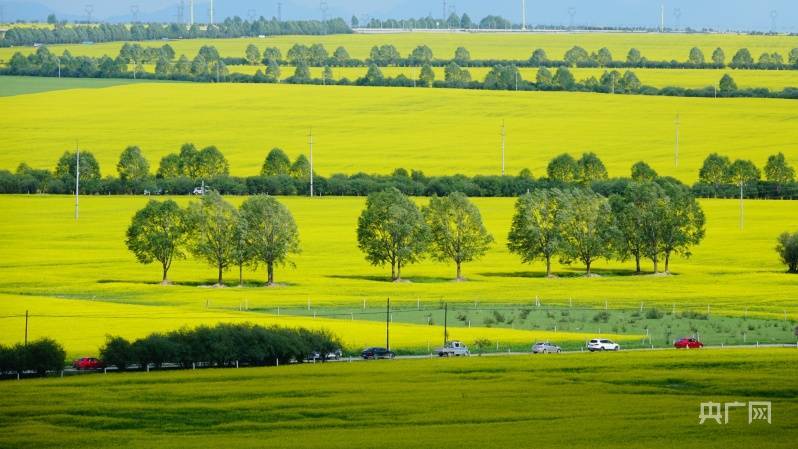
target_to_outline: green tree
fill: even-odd
[[[432,62],[433,56],[432,50],[428,46],[424,45],[420,45],[415,48],[411,53],[408,58],[411,62],[415,64],[420,64]]]
[[[231,259],[233,264],[238,268],[239,276],[239,286],[243,286],[243,270],[244,266],[252,263],[254,259],[255,255],[253,248],[249,246],[247,240],[249,229],[249,225],[245,218],[238,212],[238,218],[236,222],[236,226],[232,236],[232,244]]]
[[[310,71],[308,65],[304,62],[299,62],[297,63],[293,77],[294,80],[298,82],[306,82],[310,80],[311,76]]]
[[[473,22],[468,14],[464,13],[461,18],[460,23],[461,23],[461,27],[465,29],[470,29],[474,26]]]
[[[577,161],[579,181],[584,185],[588,186],[595,181],[608,179],[608,173],[603,163],[595,153],[589,152],[591,153],[584,153],[582,157]]]
[[[223,273],[233,262],[234,240],[238,219],[238,211],[228,203],[216,192],[210,192],[202,197],[201,202],[193,202],[189,205],[186,215],[188,226],[191,235],[189,245],[190,252],[196,257],[205,261],[218,270],[217,286],[223,286]]]
[[[180,157],[176,154],[172,153],[163,157],[160,162],[159,167],[157,174],[157,178],[168,179],[173,178],[181,176],[181,168]]]
[[[454,84],[463,84],[471,82],[471,76],[468,70],[463,69],[454,62],[450,62],[444,69],[444,78],[447,83]]]
[[[178,155],[179,159],[180,175],[189,177],[196,180],[199,176],[199,152],[193,143],[187,143],[182,145]]]
[[[48,14],[47,18],[47,22],[48,24],[55,25],[57,22],[57,18],[55,14],[51,13],[52,14]]]
[[[631,176],[632,180],[639,182],[647,182],[654,181],[658,176],[657,172],[652,168],[644,161],[639,161],[632,166],[631,172]]]
[[[720,155],[716,153],[711,153],[705,160],[699,172],[699,180],[704,183],[713,185],[716,189],[721,185],[730,183],[729,171],[731,163],[728,157]]]
[[[693,47],[690,51],[688,61],[690,64],[697,65],[701,65],[705,63],[705,57],[703,51],[697,47]]]
[[[266,70],[265,75],[269,80],[275,82],[279,82],[281,74],[281,71],[278,63],[273,59],[269,59],[267,62],[267,66]]]
[[[788,273],[798,273],[798,232],[792,234],[785,232],[778,237],[777,242],[776,250],[782,262],[783,263],[788,266]]]
[[[162,267],[162,285],[168,284],[168,272],[174,260],[184,257],[183,249],[187,240],[187,234],[185,214],[175,202],[171,200],[161,202],[150,200],[146,206],[135,214],[127,231],[126,245],[140,263],[149,264],[158,261]]]
[[[210,146],[200,150],[196,157],[194,176],[195,179],[208,179],[229,174],[229,163],[220,151],[214,146]]]
[[[766,178],[769,181],[777,184],[777,187],[780,193],[783,185],[795,181],[795,170],[787,162],[784,154],[780,152],[778,154],[769,156],[764,170]]]
[[[431,86],[435,78],[435,74],[430,64],[426,62],[422,68],[421,68],[419,76],[419,80],[420,84],[427,87]]]
[[[80,151],[80,180],[95,180],[100,179],[100,168],[98,163],[93,154],[87,151]],[[59,178],[64,178],[75,179],[77,171],[77,166],[78,162],[76,152],[65,152],[61,157],[58,162],[55,169],[55,176]]]
[[[575,79],[573,75],[570,70],[566,67],[559,67],[556,71],[553,79],[553,83],[558,86],[565,90],[569,90],[573,88],[576,84]]]
[[[305,180],[309,179],[311,169],[309,160],[302,154],[300,154],[295,161],[291,166],[290,171],[291,176],[297,179]]]
[[[332,68],[329,66],[325,65],[323,69],[322,74],[323,83],[326,84],[327,82],[331,82],[334,81]]]
[[[725,53],[722,48],[717,47],[713,52],[712,57],[713,63],[719,66],[725,66]]]
[[[546,260],[546,277],[552,277],[551,259],[561,251],[562,243],[562,192],[557,189],[538,189],[523,195],[516,201],[515,212],[508,237],[508,250],[520,256],[523,263],[530,263],[539,259]]]
[[[391,264],[391,281],[400,281],[402,267],[420,260],[427,246],[428,230],[421,213],[416,204],[394,187],[384,191],[370,194],[366,202],[366,206],[359,218],[357,232],[358,246],[365,254],[367,261],[376,266]]]
[[[536,83],[540,86],[551,86],[553,81],[553,77],[550,71],[545,67],[540,67],[537,72],[536,77]]]
[[[672,182],[663,185],[669,200],[665,212],[659,220],[660,228],[660,253],[664,255],[665,273],[670,273],[670,260],[673,253],[686,257],[690,257],[692,247],[699,244],[705,235],[705,216],[700,206],[688,187]]]
[[[750,52],[747,48],[741,49],[733,56],[731,66],[734,68],[750,68],[754,63],[753,57]]]
[[[617,237],[617,230],[609,203],[607,199],[589,190],[578,189],[563,192],[562,197],[561,217],[562,229],[562,251],[561,255],[563,263],[580,262],[586,267],[586,276],[591,276],[591,268],[593,263],[600,258],[609,258],[612,254],[612,246]]]
[[[471,56],[469,51],[465,48],[461,46],[456,49],[454,55],[454,62],[460,65],[467,65],[471,60]]]
[[[269,60],[278,61],[282,60],[282,54],[279,48],[273,47],[269,47],[264,50],[263,55],[263,61],[268,62]]]
[[[798,64],[798,48],[792,48],[788,55],[788,63],[794,65]]]
[[[631,48],[627,55],[627,62],[628,64],[636,66],[642,63],[644,60],[639,50],[635,48]]]
[[[262,167],[261,174],[263,176],[269,176],[286,175],[290,174],[291,168],[291,161],[281,148],[273,148],[268,154]]]
[[[534,65],[541,65],[549,61],[545,50],[541,48],[536,48],[533,52],[530,58],[530,62]]]
[[[257,65],[261,60],[261,55],[259,49],[254,44],[250,44],[246,47],[245,54],[245,58],[250,65]]]
[[[461,265],[466,262],[470,262],[484,256],[493,242],[493,238],[483,224],[481,215],[478,209],[463,193],[454,192],[445,197],[432,196],[428,206],[422,210],[429,230],[430,244],[430,252],[434,260],[442,262],[453,261],[456,265],[456,280],[463,280],[461,269]]]
[[[590,58],[588,52],[583,48],[579,46],[574,46],[566,52],[564,56],[564,60],[569,66],[574,67],[582,63],[589,61]]]
[[[550,161],[547,167],[547,175],[550,180],[567,183],[574,182],[579,175],[579,167],[576,160],[570,154],[561,154]]]
[[[146,179],[149,175],[149,164],[142,154],[140,148],[136,146],[129,146],[121,153],[119,161],[117,165],[117,171],[121,180],[129,180],[138,181]]]
[[[732,77],[728,74],[724,74],[719,83],[719,89],[721,93],[727,94],[731,93],[737,90],[738,86]]]
[[[120,371],[125,371],[128,365],[135,361],[135,355],[133,351],[131,343],[123,337],[115,337],[107,334],[105,344],[100,348],[99,353],[100,358],[105,364],[114,366]]]
[[[344,46],[340,46],[336,48],[333,54],[333,58],[336,62],[341,63],[345,63],[351,59],[350,55]]]
[[[240,213],[247,223],[246,243],[251,247],[254,260],[264,263],[267,269],[267,286],[274,286],[274,272],[275,266],[287,263],[289,255],[300,253],[299,233],[293,217],[289,210],[274,198],[266,195],[257,195],[249,198],[242,203]]]
[[[606,47],[602,47],[597,53],[593,59],[598,63],[600,67],[606,67],[612,64],[613,60],[612,54],[610,50]]]
[[[611,207],[616,220],[618,231],[616,247],[618,255],[623,259],[630,257],[635,259],[636,273],[641,273],[641,258],[650,257],[654,263],[654,273],[658,271],[658,260],[661,235],[660,223],[664,215],[668,200],[664,190],[658,185],[652,182],[645,181],[631,183],[627,186],[622,195],[613,195],[610,199]]]

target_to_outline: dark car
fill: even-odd
[[[395,357],[395,353],[385,348],[379,347],[372,347],[366,349],[362,351],[361,356],[365,359],[392,359]]]
[[[701,348],[705,345],[703,343],[694,338],[682,338],[674,343],[674,347],[678,349],[686,348],[689,349],[694,349]]]
[[[96,358],[89,357],[86,357],[75,360],[72,365],[74,369],[81,370],[94,370],[103,368],[104,364]]]

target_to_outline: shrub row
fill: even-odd
[[[45,338],[26,344],[19,344],[9,347],[0,345],[0,375],[7,373],[16,373],[21,374],[25,372],[34,372],[38,375],[43,376],[49,371],[60,371],[64,369],[66,354],[62,346],[51,339]]]
[[[300,328],[265,327],[249,324],[232,324],[222,323],[212,327],[202,326],[191,329],[185,328],[167,333],[154,333],[132,342],[120,337],[109,336],[105,344],[100,350],[100,357],[106,364],[115,366],[121,370],[126,370],[132,363],[142,367],[153,365],[158,368],[167,363],[176,365],[182,368],[190,368],[195,364],[220,367],[234,366],[238,364],[253,366],[274,365],[278,363],[301,362],[314,351],[324,355],[342,347],[338,337],[326,331],[317,331]]]

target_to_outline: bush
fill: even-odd
[[[106,343],[100,350],[99,355],[101,360],[107,365],[112,365],[121,370],[126,370],[128,365],[134,361],[136,357],[131,344],[129,341],[121,337],[114,337],[110,335],[106,337]]]
[[[593,319],[594,322],[600,322],[607,323],[610,317],[610,313],[607,311],[601,311],[594,316]]]
[[[656,308],[651,308],[653,309],[649,309],[646,313],[646,318],[649,319],[660,319],[664,317],[664,313],[658,309]]]
[[[62,346],[53,340],[46,338],[31,342],[27,345],[22,344],[18,344],[12,347],[8,347],[0,346],[0,373],[32,371],[36,372],[38,375],[43,376],[49,371],[60,371],[64,369],[66,354]]]

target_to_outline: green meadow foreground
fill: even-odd
[[[610,49],[615,59],[624,60],[630,48],[634,47],[640,50],[642,55],[651,60],[686,60],[692,47],[697,46],[709,57],[717,46],[723,48],[729,60],[738,49],[745,47],[757,57],[763,52],[776,52],[787,55],[792,48],[798,47],[798,36],[737,35],[733,34],[695,34],[691,35],[647,33],[527,33],[523,34],[481,33],[413,33],[363,34],[316,36],[275,36],[262,39],[256,38],[222,39],[189,39],[168,42],[178,54],[195,55],[202,45],[215,45],[223,57],[243,57],[246,46],[251,43],[261,47],[278,47],[284,56],[290,47],[297,43],[307,45],[321,43],[331,52],[338,46],[344,46],[353,58],[366,59],[372,46],[393,44],[402,55],[408,54],[418,45],[428,45],[436,58],[450,58],[457,47],[462,46],[469,50],[473,59],[506,59],[527,60],[535,48],[544,48],[551,59],[559,59],[571,47],[578,45],[592,52],[604,46]],[[67,48],[74,56],[97,56],[117,54],[122,42],[90,44],[50,45],[50,49],[60,54]],[[16,51],[33,52],[33,47],[0,48],[0,60],[8,61]],[[144,46],[163,46],[163,41],[145,41],[139,43]]]
[[[0,135],[4,150],[0,156],[0,168],[13,170],[23,161],[36,168],[52,168],[64,151],[74,149],[76,142],[97,157],[104,175],[114,174],[120,152],[129,145],[139,145],[155,170],[161,157],[178,150],[183,143],[193,142],[200,147],[216,145],[229,159],[231,174],[241,176],[258,174],[268,151],[275,146],[284,149],[292,159],[308,151],[307,134],[313,127],[315,171],[326,176],[340,172],[390,173],[397,167],[424,171],[428,175],[455,174],[500,174],[500,133],[503,120],[507,128],[506,170],[512,174],[529,167],[536,177],[544,176],[547,162],[560,153],[596,152],[606,164],[611,177],[628,176],[631,164],[643,159],[662,175],[672,176],[689,183],[695,182],[701,162],[712,152],[720,152],[732,158],[750,159],[761,167],[769,156],[782,151],[789,160],[798,160],[798,109],[792,100],[685,98],[549,92],[516,92],[356,87],[174,83],[141,83],[98,89],[76,89],[0,97],[0,109],[8,111]],[[681,115],[679,166],[674,163],[675,115]]]
[[[20,342],[24,331],[24,312],[30,310],[30,338],[50,336],[65,344],[69,355],[94,354],[109,333],[139,338],[147,333],[222,321],[241,321],[329,328],[340,335],[350,350],[384,342],[385,328],[378,318],[353,321],[340,316],[314,318],[309,310],[301,317],[287,317],[286,308],[361,308],[382,311],[388,296],[396,307],[411,307],[420,302],[426,307],[441,307],[443,301],[462,304],[534,304],[536,297],[543,305],[622,308],[657,307],[663,310],[690,311],[723,316],[758,316],[778,321],[779,332],[789,343],[798,312],[794,298],[798,296],[796,277],[786,273],[774,250],[776,235],[795,227],[798,205],[789,201],[746,201],[746,230],[738,229],[738,202],[729,200],[701,200],[707,216],[707,237],[688,260],[678,258],[672,262],[673,276],[633,276],[633,262],[600,262],[594,267],[600,278],[583,278],[581,266],[554,266],[558,279],[543,279],[544,263],[524,265],[505,248],[515,199],[474,199],[497,242],[483,260],[463,265],[468,282],[452,282],[455,267],[428,261],[406,267],[402,275],[411,282],[389,283],[389,268],[370,266],[356,246],[356,221],[364,203],[364,198],[279,198],[296,217],[303,252],[292,259],[295,265],[276,269],[277,288],[262,288],[266,270],[245,270],[246,288],[236,288],[237,273],[227,272],[228,289],[208,288],[214,281],[215,269],[193,260],[176,260],[169,276],[175,286],[159,286],[159,267],[140,265],[124,245],[124,235],[133,213],[147,202],[147,197],[82,197],[80,222],[73,221],[73,198],[66,196],[1,196],[0,202],[6,218],[0,222],[1,275],[5,281],[0,291],[0,344]],[[501,348],[527,346],[539,337],[580,345],[599,330],[623,341],[641,341],[641,333],[594,324],[589,328],[556,332],[552,323],[538,329],[485,328],[480,321],[467,329],[453,311],[449,317],[450,337],[472,342],[481,337],[501,343]],[[425,351],[442,341],[441,315],[437,313],[433,326],[395,322],[392,340],[398,349]],[[182,196],[177,201],[184,206],[190,199]],[[658,346],[667,338],[656,334]],[[236,205],[242,198],[228,198]]]
[[[794,448],[798,432],[796,425],[798,350],[788,349],[667,351],[453,359],[321,364],[272,368],[97,375],[0,383],[5,405],[0,411],[0,446],[7,448],[55,448],[90,447],[103,448],[263,447],[500,448],[512,447],[669,448],[722,449],[751,447]],[[699,424],[700,406],[706,402],[742,402],[744,406],[730,408],[728,425],[711,420]],[[772,422],[748,422],[748,401],[771,401]]]

